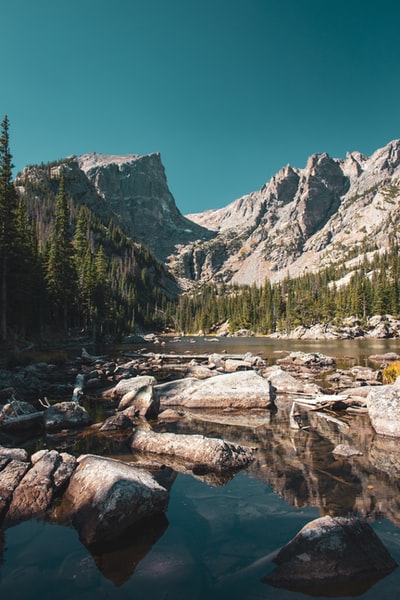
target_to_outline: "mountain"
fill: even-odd
[[[368,157],[358,152],[348,153],[345,158],[332,158],[326,153],[312,155],[303,169],[287,165],[259,189],[234,201],[224,208],[183,216],[178,209],[168,186],[164,168],[159,154],[114,156],[92,153],[66,159],[47,165],[27,167],[15,180],[20,195],[28,199],[29,211],[45,239],[51,226],[51,207],[46,198],[55,194],[60,170],[64,173],[68,195],[76,206],[84,204],[106,224],[113,221],[133,240],[149,248],[158,260],[163,262],[179,282],[181,289],[186,289],[197,283],[218,282],[245,284],[262,284],[266,278],[273,283],[289,276],[294,277],[352,259],[354,267],[365,253],[387,248],[389,235],[396,234],[400,219],[400,140],[394,140]]]
[[[358,152],[348,153],[345,159],[332,158],[326,153],[312,155],[303,170],[289,165],[283,168],[260,189],[234,201],[224,208],[186,215],[189,220],[217,234],[211,239],[188,244],[180,250],[174,264],[175,273],[184,279],[201,282],[212,281],[242,284],[260,284],[267,278],[273,283],[281,280],[288,275],[295,277],[306,272],[314,272],[333,264],[352,259],[354,263],[366,252],[387,248],[389,235],[396,234],[400,219],[400,140],[394,140],[368,157]]]
[[[98,195],[106,204],[111,212],[117,216],[125,232],[138,242],[148,246],[159,260],[165,261],[170,254],[174,253],[176,245],[181,244],[185,245],[199,239],[210,239],[214,234],[185,218],[178,209],[168,186],[164,168],[158,152],[143,156],[135,155],[112,156],[92,153],[77,157],[76,164],[96,191]]]

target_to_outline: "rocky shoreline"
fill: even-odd
[[[64,374],[73,380],[59,389],[70,394],[70,399],[55,402],[50,406],[45,396],[30,403],[23,399],[24,390],[34,393],[33,382],[39,382],[41,394],[50,373],[53,377],[58,368],[50,364],[33,364],[1,377],[8,385],[0,389],[0,517],[5,528],[31,518],[71,525],[77,529],[82,542],[87,546],[106,543],[144,520],[157,518],[167,510],[169,498],[167,473],[185,472],[214,485],[222,485],[238,471],[261,459],[258,446],[207,435],[201,426],[210,423],[238,424],[242,427],[267,427],[277,413],[292,432],[315,428],[322,431],[333,423],[336,428],[346,430],[352,419],[363,418],[368,420],[379,439],[396,440],[400,435],[400,382],[384,386],[381,375],[383,367],[400,359],[396,353],[370,356],[376,368],[355,366],[345,370],[338,369],[334,358],[318,353],[291,352],[269,365],[263,359],[249,353],[240,356],[214,353],[207,355],[178,355],[144,352],[111,361],[105,356],[93,356],[83,350],[81,356],[64,368]],[[59,449],[44,448],[31,454],[13,444],[22,433],[29,435],[89,436],[100,435],[121,440],[128,451],[123,460],[85,453],[77,456]],[[334,455],[348,459],[364,454],[348,434],[337,439]],[[105,407],[105,418],[95,422],[83,404],[86,394],[95,394],[98,403]],[[186,434],[178,428],[186,422]]]

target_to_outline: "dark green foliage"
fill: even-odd
[[[375,252],[369,262],[365,256],[361,264],[351,275],[348,283],[337,284],[348,272],[343,264],[315,273],[307,274],[295,279],[286,278],[280,283],[272,285],[267,280],[262,287],[250,286],[223,286],[207,285],[196,291],[181,297],[175,311],[170,307],[169,312],[178,329],[190,333],[195,333],[201,330],[205,333],[211,333],[218,325],[228,321],[231,333],[243,327],[259,334],[269,334],[278,330],[288,332],[300,325],[311,326],[317,323],[340,323],[345,317],[354,316],[362,322],[374,314],[390,314],[394,316],[400,316],[399,269],[399,247],[394,236],[386,253]]]
[[[135,327],[159,329],[165,326],[167,302],[177,293],[177,284],[148,250],[125,235],[116,219],[107,220],[93,213],[89,207],[72,200],[68,187],[76,184],[76,170],[70,175],[71,159],[33,168],[19,177],[18,183],[24,191],[18,199],[11,177],[12,166],[8,138],[8,121],[5,117],[0,142],[0,266],[1,280],[4,284],[1,296],[2,337],[38,336],[82,332],[92,335],[95,341],[118,338]]]

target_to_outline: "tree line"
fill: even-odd
[[[387,251],[364,253],[358,268],[352,272],[343,263],[315,273],[308,273],[296,278],[287,277],[278,283],[274,284],[267,280],[261,287],[244,285],[224,285],[208,284],[197,290],[181,296],[169,309],[174,323],[179,330],[188,333],[204,332],[213,333],[218,327],[227,322],[231,333],[241,329],[246,329],[258,334],[270,334],[277,331],[289,332],[299,326],[311,326],[319,323],[340,325],[349,315],[363,322],[375,314],[389,314],[398,317],[400,313],[399,254],[398,238],[394,235],[389,238]]]

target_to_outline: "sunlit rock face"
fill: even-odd
[[[188,215],[191,220],[218,233],[213,240],[193,246],[188,245],[181,249],[181,258],[175,264],[180,264],[185,277],[201,281],[212,277],[218,281],[246,284],[260,284],[267,278],[272,282],[280,281],[290,273],[292,277],[328,266],[344,257],[349,250],[358,248],[357,254],[363,255],[360,249],[363,243],[373,239],[379,249],[386,247],[390,226],[388,217],[397,219],[397,205],[400,198],[400,140],[395,140],[368,157],[358,152],[349,153],[345,159],[332,158],[326,153],[312,155],[303,169],[294,168],[289,165],[282,169],[260,189],[238,199],[224,208]]]
[[[166,175],[159,152],[146,155],[126,155],[118,156],[90,153],[76,158],[79,167],[100,196],[114,213],[119,216],[126,232],[137,241],[148,246],[159,259],[163,260],[174,251],[176,244],[186,244],[199,239],[204,241],[214,235],[200,226],[187,220],[180,212],[168,187]]]

